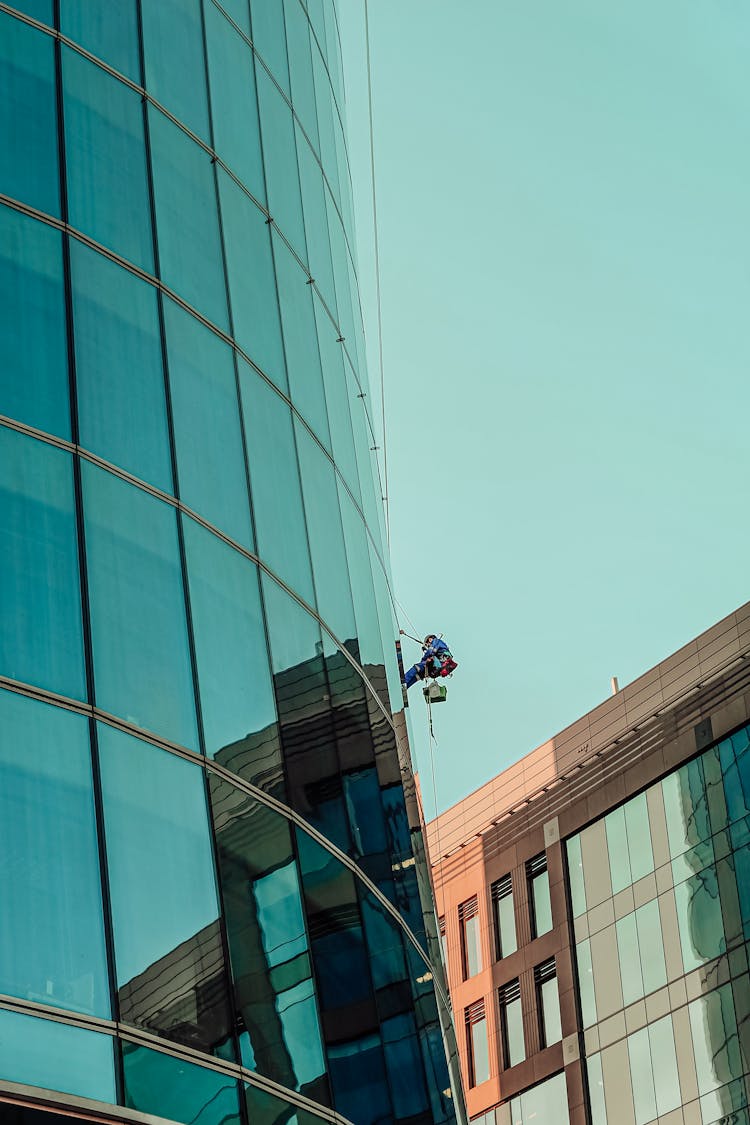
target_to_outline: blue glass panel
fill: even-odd
[[[301,268],[282,240],[275,234],[274,241],[274,253],[291,400],[297,409],[305,418],[326,447],[330,449],[330,439],[311,288]]]
[[[302,259],[307,260],[294,127],[291,109],[276,86],[262,67],[258,67],[256,76],[261,119],[261,127],[269,206],[270,212],[282,232]],[[281,14],[281,6],[262,3],[263,10],[275,9]]]
[[[86,698],[72,459],[67,453],[0,426],[0,463],[4,467],[0,484],[0,668],[4,675],[78,699]]]
[[[81,44],[84,48],[136,82],[141,83],[136,0],[107,0],[106,4],[92,4],[90,0],[60,0],[60,29],[65,35]]]
[[[369,962],[374,986],[376,990],[407,979],[407,970],[402,939],[394,921],[386,913],[379,901],[368,891],[363,891],[361,898],[361,908],[369,955]]]
[[[251,0],[252,33],[253,41],[257,50],[281,87],[289,94],[289,77],[283,7],[283,3],[269,3],[265,0]]]
[[[124,1042],[123,1057],[125,1092],[125,1105],[135,1110],[191,1125],[240,1125],[238,1086],[236,1080],[226,1075],[147,1048]]]
[[[97,702],[101,708],[186,746],[196,749],[197,741],[193,687],[178,546],[175,510],[98,467],[84,462],[83,473],[92,637]]]
[[[54,57],[54,41],[51,37],[4,13],[0,13],[0,158],[0,191],[48,213],[59,216],[60,209]],[[38,18],[52,19],[46,14]]]
[[[201,0],[142,0],[142,13],[146,86],[153,97],[160,102],[204,141],[209,142],[209,128],[201,13]]]
[[[156,288],[89,248],[72,239],[71,262],[80,441],[84,447],[165,491],[172,492],[172,481]]]
[[[160,268],[162,280],[222,330],[228,330],[227,302],[213,166],[209,155],[167,118],[150,106],[149,113]]]
[[[138,94],[69,48],[63,47],[63,78],[69,214],[71,224],[152,274],[154,263],[142,104]]]
[[[190,519],[183,520],[206,752],[254,783],[265,787],[264,780],[276,782],[280,771],[277,723],[256,566],[211,533]]]
[[[286,402],[244,362],[240,360],[240,383],[259,553],[264,561],[307,601],[314,605],[314,596],[291,411]]]
[[[218,177],[227,259],[227,266],[235,339],[256,364],[285,391],[287,386],[278,303],[269,229],[262,212],[224,171],[219,168]]]
[[[750,813],[750,728],[745,728],[721,743],[718,747],[723,777],[723,786],[729,823],[744,820]]]
[[[0,874],[0,993],[107,1018],[110,1013],[99,864],[87,719],[16,694],[0,692],[0,853],[3,857]]]
[[[428,1105],[426,1086],[415,1022],[412,1013],[404,1013],[385,1020],[382,1025],[382,1035],[385,1059],[396,1118],[407,1118],[427,1111]]]
[[[0,1010],[0,1040],[2,1047],[0,1054],[0,1077],[15,1082],[112,1103],[116,1102],[113,1047],[113,1038],[89,1030],[6,1010]]]
[[[180,497],[184,503],[248,549],[254,546],[233,353],[230,347],[197,319],[167,298],[164,309]]]
[[[52,228],[5,207],[0,207],[0,303],[3,313],[0,323],[0,413],[65,438],[70,439],[70,422],[61,234]]]
[[[202,1050],[224,1053],[230,1035],[217,897],[203,773],[201,767],[100,723],[98,730],[110,890],[121,1019]]]
[[[385,1070],[382,1044],[377,1033],[349,1039],[329,1045],[328,1052],[331,1081],[334,1093],[334,1103],[337,1111],[358,1125],[381,1125],[394,1120],[394,1112],[390,1104],[388,1083]]]
[[[206,5],[206,27],[215,149],[218,154],[259,201],[265,202],[265,189],[260,137],[253,54],[249,46],[213,4]]]

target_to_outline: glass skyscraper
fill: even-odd
[[[151,1115],[187,1123],[451,1123],[460,1112],[445,1056],[450,1033],[426,943],[431,921],[418,821],[403,789],[410,774],[372,438],[356,272],[336,14],[331,0],[21,0],[0,8],[0,1109],[3,1121],[48,1122],[50,1106],[96,1120]]]

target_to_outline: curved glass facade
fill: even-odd
[[[421,838],[406,806],[396,733],[403,708],[373,455],[357,285],[336,14],[330,0],[28,0],[0,9],[0,982],[0,1081],[59,1093],[187,1123],[352,1121],[358,1124],[452,1122],[456,1116],[420,894]]]

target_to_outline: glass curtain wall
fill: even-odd
[[[356,269],[336,11],[331,0],[56,0],[21,0],[0,12],[0,829],[4,858],[0,884],[0,1078],[188,1122],[309,1121],[336,1113],[359,1124],[452,1122],[455,1117],[391,715],[403,707],[379,503],[369,447],[373,445]]]

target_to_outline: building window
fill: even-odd
[[[489,1066],[489,1052],[485,1006],[483,998],[465,1010],[465,1017],[468,1053],[469,1075],[469,1086],[473,1087],[479,1085],[488,1080],[490,1075]]]
[[[527,862],[526,867],[531,915],[531,926],[532,938],[538,937],[552,929],[552,916],[546,854],[542,853]]]
[[[475,975],[482,969],[481,947],[479,928],[478,903],[477,897],[476,896],[459,906],[459,917],[461,937],[463,972],[463,980]]]
[[[511,876],[508,874],[491,885],[491,889],[495,926],[496,953],[498,959],[509,956],[517,950],[517,942],[514,911],[514,905]]]
[[[500,1025],[503,1052],[504,1068],[508,1068],[516,1065],[526,1059],[519,980],[515,979],[500,989],[498,995],[499,999]]]
[[[534,973],[540,1028],[540,1046],[544,1048],[562,1039],[558,984],[557,981],[555,959],[553,958],[535,967]]]
[[[438,924],[440,947],[442,957],[443,965],[447,973],[448,961],[445,916],[438,918]]]

